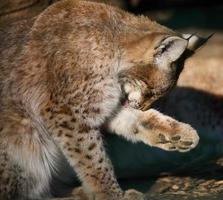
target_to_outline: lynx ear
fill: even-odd
[[[183,54],[187,47],[188,41],[177,36],[170,36],[161,41],[161,42],[156,48],[156,52],[154,56],[154,61],[157,66],[158,64],[158,67],[167,68],[165,69],[169,68],[170,64],[174,62],[179,59],[182,54]]]

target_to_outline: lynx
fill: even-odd
[[[104,4],[84,1],[66,0],[54,4],[44,11],[36,18],[30,20],[15,30],[1,30],[0,35],[1,42],[0,49],[0,95],[0,199],[42,199],[67,196],[71,195],[68,189],[59,192],[54,184],[55,180],[60,181],[65,189],[71,176],[65,177],[66,169],[75,171],[82,184],[82,189],[87,199],[104,200],[127,200],[144,199],[143,194],[134,190],[122,191],[116,179],[111,162],[108,157],[103,142],[102,128],[113,134],[117,134],[133,142],[140,142],[169,151],[187,152],[198,145],[199,137],[196,131],[189,125],[178,121],[155,110],[150,108],[151,104],[173,88],[183,68],[184,62],[205,41],[195,35],[186,35],[177,33],[142,16],[135,16],[119,9]]]

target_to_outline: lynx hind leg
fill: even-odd
[[[0,119],[0,200],[22,199],[21,193],[27,193],[25,186],[24,188],[25,180],[24,173],[20,167],[16,164],[11,157],[10,150],[10,146],[8,142],[8,137],[7,132],[8,134],[9,127],[13,127],[14,124],[10,124],[5,120]],[[2,112],[1,115],[2,117]]]
[[[9,199],[13,199],[17,197],[18,197],[18,191],[20,190],[19,186],[21,183],[19,174],[19,170],[16,166],[11,163],[9,158],[6,152],[5,153],[5,149],[2,144],[0,144],[0,199],[8,200]]]
[[[4,200],[13,199],[20,200],[29,199],[36,199],[47,198],[51,196],[50,185],[50,181],[52,177],[52,172],[57,165],[58,150],[51,138],[39,133],[32,125],[28,119],[25,119],[15,114],[11,114],[10,117],[1,118],[0,125],[2,125],[0,136],[0,195]]]
[[[143,142],[156,147],[169,151],[175,151],[186,152],[196,147],[199,141],[199,137],[196,131],[190,125],[183,123],[179,122],[172,118],[164,115],[155,110],[151,109],[143,113],[143,115],[139,118],[139,122],[137,127],[137,131],[139,134],[139,136]]]

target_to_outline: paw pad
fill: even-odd
[[[181,137],[180,135],[177,135],[171,138],[173,141],[178,141],[182,138]]]

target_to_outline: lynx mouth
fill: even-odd
[[[129,100],[128,96],[129,95],[125,93],[125,94],[121,100],[121,106],[126,108],[130,108],[139,109],[140,105],[139,102],[138,102],[135,100]]]
[[[122,103],[123,108],[124,107],[129,107],[129,100],[128,99],[124,101]]]
[[[131,108],[138,109],[139,111],[140,107],[140,104],[136,101],[132,100],[134,101],[131,101],[127,99],[126,100],[122,102],[122,106],[126,108]]]

